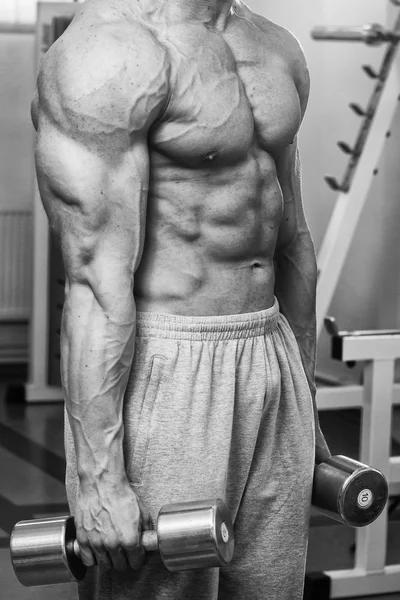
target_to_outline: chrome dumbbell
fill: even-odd
[[[156,529],[143,531],[142,536],[142,544],[146,551],[159,551],[164,564],[169,571],[175,571],[222,566],[228,565],[233,558],[234,542],[233,525],[229,511],[221,499],[206,500],[173,504],[162,507],[158,515]],[[18,522],[12,531],[10,543],[11,558],[15,574],[21,583],[26,586],[38,586],[84,579],[86,568],[80,559],[80,551],[76,536],[74,520],[72,516],[65,516]]]
[[[339,455],[329,458],[315,467],[312,500],[313,506],[326,515],[349,526],[356,527],[366,526],[375,521],[385,508],[388,498],[388,487],[386,479],[380,471],[350,458]]]

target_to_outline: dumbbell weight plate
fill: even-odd
[[[379,471],[347,457],[343,456],[334,456],[317,466],[314,480],[313,497],[312,502],[314,506],[329,516],[348,525],[355,527],[365,526],[375,521],[382,512],[387,502],[388,496],[388,488],[386,480]]]
[[[142,542],[146,551],[159,549],[165,566],[171,571],[222,566],[226,565],[232,560],[234,545],[234,537],[231,516],[224,502],[220,498],[165,506],[160,511],[157,522],[157,531],[143,531]],[[80,559],[80,552],[76,537],[76,531],[73,516],[59,517],[20,522],[15,525],[10,542],[11,558],[16,576],[23,585],[33,586],[63,583],[83,579],[87,570]]]
[[[16,524],[11,535],[10,547],[14,572],[21,583],[26,586],[46,585],[70,582],[76,580],[82,580],[86,572],[86,568],[74,552],[73,545],[76,538],[76,531],[74,521],[72,517],[61,516],[29,521],[22,521]]]
[[[209,500],[197,501],[173,504],[163,507],[159,514],[157,527],[159,548],[164,564],[170,572],[201,568],[208,568],[228,565],[232,559],[234,548],[234,537],[232,519],[229,511],[221,499],[211,499]]]

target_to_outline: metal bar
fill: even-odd
[[[400,483],[400,456],[394,456],[390,458],[389,463],[389,475],[388,479],[391,484],[395,484]]]
[[[361,445],[360,451],[361,461],[378,469],[389,479],[390,473],[391,431],[392,411],[392,401],[395,363],[394,358],[389,360],[375,360],[368,363],[364,369],[364,400],[362,418]],[[388,514],[386,509],[378,519],[368,527],[358,529],[356,535],[356,552],[355,567],[369,572],[382,570],[385,564]]]
[[[376,167],[383,150],[386,138],[386,133],[389,129],[398,106],[398,96],[400,92],[399,70],[392,68],[390,72],[372,123],[367,141],[356,171],[351,189],[348,193],[341,193],[338,198],[328,226],[318,257],[319,275],[317,293],[317,330],[319,335],[323,326],[324,318],[328,311],[345,261],[356,229],[371,187]],[[400,62],[398,54],[396,54],[396,63]]]
[[[330,571],[325,573],[331,580],[331,593],[330,598],[343,598],[395,593],[400,591],[400,565],[391,565],[385,567],[382,571],[374,573],[369,573],[361,569],[357,569]]]
[[[352,361],[361,361],[379,359],[379,360],[396,358],[400,356],[400,336],[398,333],[391,335],[353,336],[352,335],[346,336],[338,340],[341,344],[341,360],[345,362]]]
[[[371,45],[376,45],[387,42],[393,42],[399,40],[399,35],[396,30],[392,31],[386,29],[375,23],[358,26],[326,26],[316,27],[312,30],[311,35],[314,40],[335,41],[362,42]]]
[[[25,384],[25,398],[26,402],[37,403],[42,403],[63,401],[64,397],[63,392],[61,388],[52,387],[46,384],[37,386],[31,383]]]
[[[400,329],[389,329],[385,330],[365,330],[343,331],[338,331],[338,335],[342,337],[364,338],[369,337],[395,336],[399,336],[400,340]]]
[[[357,139],[352,156],[349,162],[344,178],[342,186],[343,191],[349,191],[353,180],[354,174],[365,146],[370,130],[372,121],[375,115],[387,80],[393,64],[396,55],[399,38],[398,34],[400,27],[400,15],[399,15],[392,33],[394,39],[397,34],[397,40],[393,39],[384,56],[376,85],[367,107],[365,118]]]
[[[321,387],[317,388],[317,395],[316,397],[318,410],[333,410],[359,408],[363,406],[364,400],[364,388],[360,385],[347,385],[339,387]],[[398,383],[393,385],[392,389],[393,397],[393,405],[400,406],[400,384]]]

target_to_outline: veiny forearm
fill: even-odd
[[[281,311],[287,319],[292,329],[297,341],[304,369],[312,397],[314,409],[316,440],[316,461],[320,462],[330,455],[329,449],[319,425],[316,397],[315,375],[316,357],[316,300],[317,266],[313,242],[309,233],[305,232],[296,236],[292,243],[276,254],[275,261],[275,293],[279,302]]]
[[[109,299],[106,306],[100,303],[88,285],[72,284],[67,292],[63,315],[61,339],[61,368],[68,415],[74,439],[77,458],[78,475],[82,484],[95,485],[121,481],[126,477],[123,454],[123,400],[134,352],[135,328],[135,317],[136,313],[133,295],[129,285],[123,294],[120,289],[114,303]]]
[[[303,364],[310,387],[314,389],[315,366],[316,360],[316,297],[317,267],[313,243],[309,233],[301,233],[294,239],[292,243],[276,254],[275,261],[275,292],[279,302],[281,311],[287,319],[297,340]]]

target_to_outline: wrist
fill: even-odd
[[[82,493],[85,494],[92,493],[94,490],[101,495],[106,494],[114,495],[120,491],[122,486],[129,485],[125,472],[124,474],[115,474],[105,477],[97,477],[93,475],[86,475],[83,477],[79,476],[79,487]]]
[[[123,461],[119,464],[108,465],[105,467],[100,467],[93,465],[92,466],[78,467],[78,476],[81,489],[89,489],[94,487],[101,488],[112,489],[117,488],[127,482],[127,478]]]
[[[323,462],[332,455],[331,454],[329,447],[323,434],[318,424],[316,428],[315,443],[315,464],[319,464]]]
[[[315,450],[315,464],[320,464],[324,462],[333,455],[331,453],[329,450],[328,446],[326,444],[322,446],[320,445],[316,445]]]

